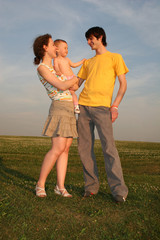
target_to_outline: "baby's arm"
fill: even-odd
[[[57,75],[62,75],[61,71],[60,70],[58,62],[56,58],[55,58],[53,62],[54,66],[54,68],[56,72]]]
[[[81,65],[82,63],[83,65],[83,63],[86,59],[85,58],[78,62],[74,63],[68,58],[67,59],[67,60],[70,66],[74,68],[75,68]]]

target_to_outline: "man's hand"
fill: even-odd
[[[119,82],[120,86],[119,84],[119,89],[116,97],[113,103],[113,104],[110,109],[111,114],[112,118],[112,124],[118,117],[118,107],[126,91],[127,87],[127,83],[126,79],[125,74],[121,74],[123,75],[119,75],[118,78]]]
[[[112,120],[112,124],[118,117],[118,108],[112,107],[110,109]]]

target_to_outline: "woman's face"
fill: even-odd
[[[52,39],[51,37],[49,40],[48,46],[46,48],[46,53],[47,51],[49,55],[52,59],[56,57],[56,55],[57,47],[55,45],[53,40]]]

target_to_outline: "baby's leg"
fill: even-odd
[[[70,90],[70,91],[72,95],[74,105],[78,105],[78,99],[76,93],[75,95],[75,91]]]
[[[77,96],[74,91],[70,90],[70,91],[72,95],[74,106],[74,112],[78,114],[80,113],[79,105],[78,104],[78,100]]]

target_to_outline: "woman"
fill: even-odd
[[[46,89],[48,95],[52,100],[52,102],[49,110],[49,114],[44,127],[42,134],[45,136],[51,136],[52,147],[46,155],[42,164],[39,179],[36,186],[36,195],[39,197],[46,197],[45,184],[47,177],[56,162],[57,178],[57,184],[54,190],[56,194],[62,195],[64,197],[72,197],[72,195],[68,193],[64,186],[65,178],[67,169],[68,157],[68,153],[74,137],[77,137],[76,123],[76,119],[74,115],[74,108],[71,94],[69,88],[75,90],[79,87],[77,83],[78,79],[75,77],[68,81],[65,76],[58,76],[52,66],[52,61],[56,56],[57,47],[54,44],[51,34],[46,34],[36,38],[33,44],[33,49],[35,56],[34,60],[34,64],[38,65],[37,69],[39,78],[42,83]]]

